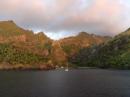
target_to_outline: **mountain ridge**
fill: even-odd
[[[66,64],[70,61],[68,61],[70,56],[71,56],[78,53],[81,49],[85,48],[89,48],[89,47],[101,44],[109,40],[111,38],[92,34],[87,34],[89,33],[83,32],[80,33],[76,36],[70,37],[62,39],[56,41],[51,39],[48,37],[42,32],[37,33],[37,34],[32,31],[28,30],[24,30],[24,29],[18,26],[12,21],[3,21],[5,22],[0,22],[0,50],[1,56],[0,54],[1,61],[0,59],[0,64],[5,64],[0,66],[6,67],[8,68],[7,64],[8,65],[13,66],[9,68],[23,68],[26,69],[27,67],[34,68],[55,68],[57,65],[62,66],[66,66]]]
[[[82,49],[78,54],[74,56],[75,57],[71,59],[71,62],[74,64],[76,64],[80,66],[89,66],[94,67],[107,68],[124,69],[130,69],[130,29],[127,30],[123,32],[106,42],[100,45],[90,48]]]

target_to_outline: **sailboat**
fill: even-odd
[[[65,70],[67,73],[69,71],[68,64],[67,62],[67,68]]]

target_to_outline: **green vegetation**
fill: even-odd
[[[78,35],[74,37],[69,37],[58,41],[54,41],[50,39],[45,35],[41,32],[37,34],[35,34],[31,31],[27,30],[25,30],[19,27],[12,21],[2,21],[4,22],[0,22],[0,69],[1,69],[3,65],[8,67],[8,65],[11,66],[23,66],[21,67],[28,66],[32,67],[39,66],[48,66],[48,65],[53,67],[57,65],[62,66],[66,66],[66,63],[75,64],[76,66],[85,67],[83,66],[94,67],[107,68],[126,69],[130,69],[130,29],[129,29],[125,32],[122,33],[111,39],[110,37],[104,37],[86,33],[87,32],[82,32]]]
[[[130,33],[129,29],[128,31],[121,34],[117,36],[111,40],[103,44],[89,48],[85,48],[80,51],[77,55],[73,56],[70,60],[71,62],[78,65],[79,66],[88,66],[93,67],[108,68],[125,69],[130,69],[130,34],[127,33]],[[125,34],[126,33],[128,34]]]
[[[62,47],[65,52],[65,53],[70,54],[74,48],[75,49],[76,49],[75,46],[71,45],[63,45]]]
[[[29,53],[29,52],[16,49],[16,48],[9,44],[0,44],[0,63],[6,63],[14,65],[20,64],[24,64],[22,65],[26,64],[33,65],[40,64],[41,62],[45,62],[49,59],[43,57],[43,56],[38,55],[31,53]]]
[[[27,30],[25,30],[19,27],[12,21],[2,21],[4,22],[0,22],[0,69],[2,69],[4,67],[8,68],[9,65],[11,68],[16,68],[20,66],[23,68],[26,68],[26,66],[29,66],[29,68],[44,66],[44,67],[48,66],[48,62],[50,59],[51,47],[52,40],[51,40],[41,32],[37,34],[35,34],[31,31]]]

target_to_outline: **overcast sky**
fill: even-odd
[[[78,34],[78,32],[85,31],[89,33],[93,33],[101,35],[115,35],[125,30],[130,27],[130,0],[0,0],[0,20],[13,20],[20,26],[26,28],[31,29],[37,32],[38,31],[42,31],[46,33],[49,36],[54,39],[58,39],[67,36]]]

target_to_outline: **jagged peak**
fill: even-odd
[[[92,34],[85,32],[81,32],[76,36],[79,37],[86,37],[84,38],[89,37],[99,37],[98,35]],[[99,36],[101,37],[103,37],[103,36]]]
[[[36,35],[40,37],[48,38],[50,37],[47,37],[47,34],[46,36],[44,32],[38,32]]]
[[[85,36],[88,35],[86,36],[91,35],[86,32],[81,32],[77,35],[80,36]]]
[[[46,35],[43,33],[45,32],[38,32],[37,35],[42,36]]]

